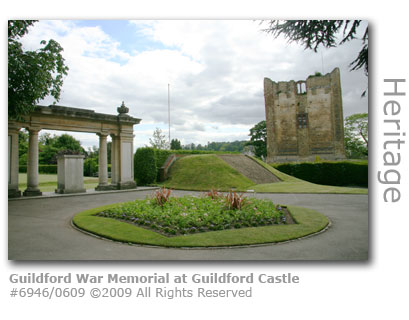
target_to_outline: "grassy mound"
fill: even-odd
[[[168,247],[213,247],[234,246],[281,242],[302,237],[318,232],[323,229],[328,225],[329,221],[325,216],[313,210],[304,208],[294,207],[288,207],[297,224],[283,224],[254,227],[247,227],[236,229],[231,229],[216,231],[212,231],[181,235],[169,237],[154,231],[134,225],[130,223],[111,218],[104,218],[97,216],[98,213],[116,208],[119,204],[114,204],[84,211],[76,215],[73,219],[74,225],[81,229],[99,236],[126,243],[143,244]]]
[[[256,192],[283,193],[311,193],[334,194],[368,194],[368,188],[354,188],[320,185],[305,181],[286,174],[261,161],[254,158],[253,159],[280,179],[281,182],[262,184],[256,184],[241,174],[215,155],[194,155],[179,158],[171,168],[169,172],[170,178],[160,185],[172,189],[205,191],[213,188],[222,191],[227,191],[233,188],[239,191],[245,191],[250,189]]]
[[[254,184],[253,182],[241,174],[215,155],[193,155],[183,157],[177,160],[171,168],[169,172],[169,179],[163,183],[163,186],[174,189],[180,189],[204,191],[213,188],[220,190],[227,190],[234,188],[241,190],[245,190]]]

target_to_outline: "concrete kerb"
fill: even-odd
[[[18,201],[22,200],[39,199],[53,198],[60,197],[86,196],[104,194],[114,193],[135,192],[139,192],[159,189],[159,187],[139,187],[135,189],[112,190],[101,191],[97,191],[93,189],[89,189],[84,193],[75,193],[63,194],[59,194],[52,192],[43,192],[42,196],[29,196],[13,198],[9,198],[8,201]]]

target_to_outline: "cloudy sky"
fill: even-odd
[[[91,109],[101,113],[115,114],[122,101],[130,108],[130,115],[142,119],[141,124],[134,127],[135,135],[134,143],[136,148],[148,144],[156,127],[161,128],[167,137],[168,131],[168,83],[170,87],[171,125],[171,138],[178,138],[184,144],[192,143],[205,145],[209,141],[223,141],[248,140],[249,129],[261,120],[265,120],[263,86],[264,76],[276,81],[303,80],[315,72],[328,73],[338,66],[341,70],[344,116],[368,110],[368,98],[361,98],[361,94],[367,87],[367,78],[362,71],[349,72],[348,64],[355,59],[361,47],[361,40],[354,40],[337,48],[320,49],[318,53],[303,49],[299,44],[289,44],[283,39],[276,39],[260,30],[264,27],[259,21],[245,20],[168,20],[150,21],[104,20],[84,21],[53,20],[37,22],[22,40],[26,50],[38,49],[41,40],[56,39],[64,49],[63,55],[69,68],[68,76],[64,79],[63,92],[58,105]],[[87,148],[99,143],[95,134],[72,133]],[[39,104],[46,105],[53,103],[53,99],[46,99]]]

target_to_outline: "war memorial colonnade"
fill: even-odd
[[[47,107],[39,105],[34,111],[27,115],[20,121],[8,120],[8,197],[21,197],[21,192],[18,188],[19,161],[18,146],[18,133],[20,129],[25,128],[29,131],[29,144],[27,166],[27,189],[23,191],[23,196],[38,196],[42,195],[38,185],[38,135],[41,129],[68,131],[95,133],[99,136],[99,183],[96,190],[128,189],[135,188],[133,161],[133,125],[140,123],[141,119],[134,118],[128,115],[129,110],[123,103],[117,110],[119,115],[113,115],[98,113],[92,110],[51,105]],[[111,184],[108,184],[107,138],[109,134],[112,140],[111,157]]]

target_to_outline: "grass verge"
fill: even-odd
[[[102,218],[94,215],[99,212],[118,205],[114,204],[88,210],[81,212],[74,216],[73,221],[74,225],[79,228],[96,235],[113,240],[127,243],[151,245],[169,247],[212,247],[235,246],[249,245],[269,243],[276,243],[299,238],[321,231],[328,225],[329,221],[325,216],[320,213],[310,209],[295,207],[288,207],[298,224],[255,227],[206,232],[172,237],[167,237],[158,233],[134,225],[109,218]]]
[[[43,192],[54,192],[57,187],[57,175],[55,174],[39,174],[39,189]],[[84,177],[84,188],[87,189],[94,189],[98,184],[98,178],[92,177]],[[27,188],[27,174],[25,173],[19,173],[19,188],[22,192],[23,191]]]

